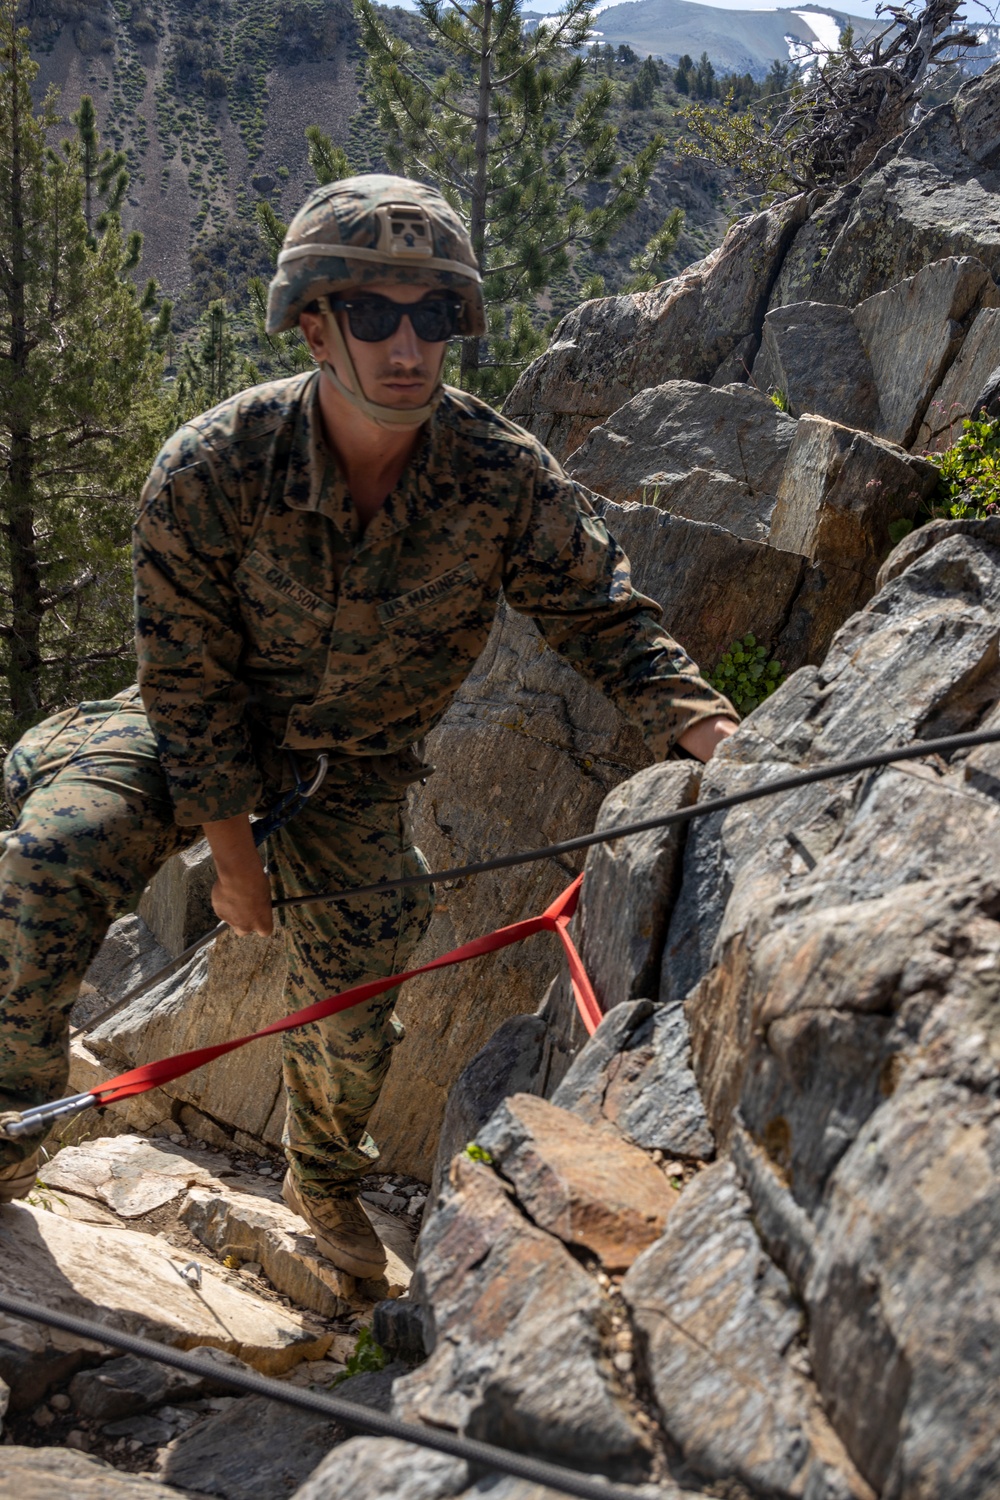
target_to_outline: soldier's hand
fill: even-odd
[[[679,746],[706,763],[712,756],[719,743],[733,734],[738,726],[732,719],[719,717],[699,721],[678,739]]]
[[[273,931],[272,895],[269,881],[258,860],[256,872],[248,868],[247,878],[224,880],[220,875],[212,889],[211,898],[214,911],[221,920],[229,924],[238,935],[243,936],[253,933],[268,937]]]
[[[254,842],[248,814],[241,814],[229,819],[205,824],[204,831],[212,851],[218,877],[212,889],[212,906],[217,916],[232,927],[238,935],[257,934],[268,937],[274,929],[270,885]]]

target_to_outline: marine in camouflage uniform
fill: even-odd
[[[133,690],[109,704],[86,705],[34,729],[8,757],[8,796],[21,815],[0,859],[0,1109],[20,1109],[58,1095],[66,1079],[65,1021],[81,977],[111,918],[132,909],[155,868],[208,824],[261,809],[282,785],[287,751],[306,769],[320,751],[332,762],[324,787],[268,846],[275,897],[368,883],[422,867],[405,823],[405,786],[423,771],[412,748],[441,718],[486,641],[500,596],[536,621],[546,641],[610,697],[661,758],[693,724],[732,712],[658,623],[659,607],[633,589],[627,559],[596,514],[590,500],[535,439],[468,394],[439,385],[427,405],[401,411],[367,399],[348,352],[346,364],[254,387],[180,429],[162,451],[146,486],[134,537],[140,701]],[[334,184],[315,193],[291,225],[271,293],[269,329],[277,332],[318,306],[335,349],[347,349],[328,295],[368,285],[426,286],[456,299],[456,333],[483,332],[483,305],[470,244],[459,220],[433,190],[399,179],[372,176]],[[285,1036],[283,1067],[288,1096],[286,1146],[296,1206],[345,1193],[377,1156],[365,1129],[400,1031],[384,999]],[[281,915],[289,954],[289,1010],[361,980],[401,969],[426,925],[430,896],[424,891],[294,909]],[[321,380],[325,377],[371,422],[421,429],[400,480],[364,527],[324,424]],[[8,1163],[26,1154],[36,1143],[3,1143]]]

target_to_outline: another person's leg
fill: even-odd
[[[19,819],[0,841],[0,1112],[20,1111],[61,1096],[68,1078],[68,1017],[83,976],[112,920],[133,909],[150,877],[169,856],[192,841],[196,830],[176,828],[148,720],[137,697],[84,704],[35,727],[9,753],[5,767],[5,792]],[[17,1162],[25,1162],[26,1192],[32,1184],[31,1163],[41,1143],[38,1136],[0,1139],[0,1199],[17,1195]]]
[[[306,1216],[326,1253],[355,1275],[374,1275],[380,1270],[385,1258],[356,1202],[357,1184],[379,1156],[366,1127],[403,1029],[394,1015],[394,992],[284,1036],[283,1060],[288,1109],[285,1137],[290,1199]],[[327,785],[273,841],[270,860],[276,897],[361,886],[426,869],[407,824],[405,793],[377,780],[358,786]],[[428,922],[433,901],[427,886],[377,896],[296,908],[281,916],[290,963],[286,992],[288,1010],[297,1009],[364,980],[387,976],[404,969]]]

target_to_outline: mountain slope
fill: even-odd
[[[858,38],[868,34],[877,23],[839,11],[810,6],[794,10],[741,11],[721,9],[684,0],[630,0],[601,10],[596,19],[596,29],[602,40],[617,45],[624,43],[643,54],[652,54],[672,63],[686,53],[696,60],[705,50],[717,71],[747,72],[758,78],[765,76],[773,59],[787,60],[804,54],[797,49],[826,48],[845,27],[852,26]]]

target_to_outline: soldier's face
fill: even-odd
[[[425,405],[438,384],[447,344],[426,342],[418,338],[408,317],[402,318],[396,331],[386,339],[376,343],[362,341],[352,336],[346,311],[337,311],[336,316],[366,398],[376,403],[402,409]],[[328,344],[319,315],[302,314],[301,324],[315,359],[329,361],[341,381],[350,385],[350,378],[337,351]],[[434,293],[423,287],[386,282],[366,285],[365,290],[405,306],[413,304]]]

